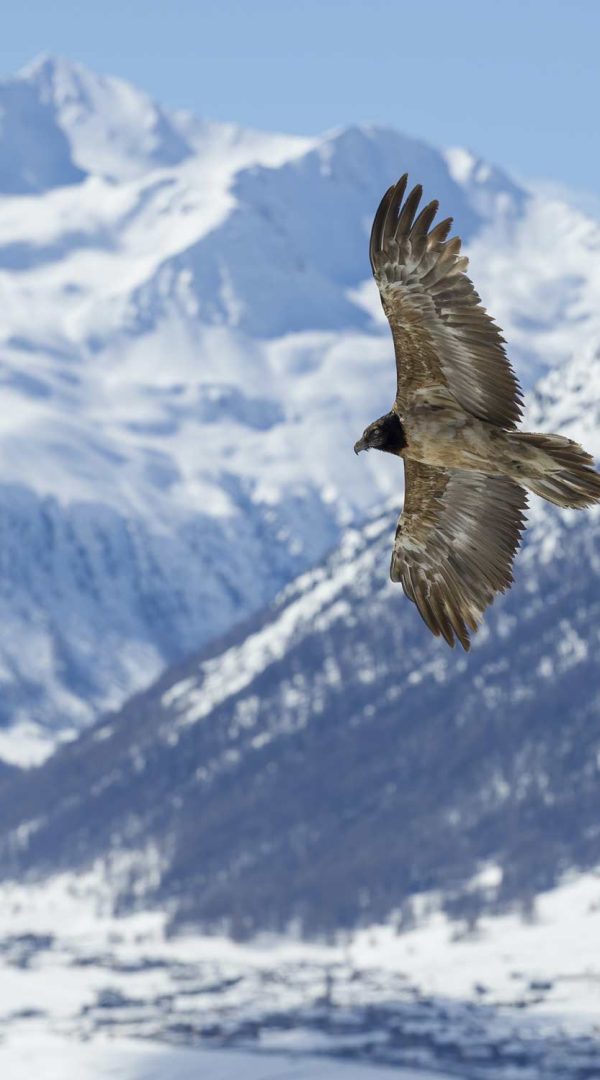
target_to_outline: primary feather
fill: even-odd
[[[414,218],[423,190],[418,184],[401,205],[407,181],[406,174],[384,197],[375,216],[370,243],[371,264],[394,340],[397,374],[397,403],[401,409],[415,385],[444,384],[467,411],[483,420],[506,427],[515,427],[521,415],[522,398],[520,388],[506,355],[500,330],[483,307],[470,279],[465,272],[469,260],[460,256],[461,238],[446,239],[452,223],[450,217],[428,232],[438,208],[438,201],[430,202],[415,222]]]
[[[527,503],[525,491],[509,478],[488,476],[482,473],[438,468],[407,460],[405,464],[405,504],[396,532],[390,572],[392,580],[401,582],[407,596],[414,601],[427,625],[435,635],[442,635],[451,647],[457,638],[466,650],[469,646],[469,631],[475,630],[483,613],[498,592],[506,590],[512,583],[512,562],[519,544]]]

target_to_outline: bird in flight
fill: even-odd
[[[580,445],[564,436],[517,431],[522,409],[521,389],[505,353],[501,331],[484,308],[466,271],[468,259],[460,254],[461,238],[449,238],[451,217],[433,225],[439,202],[431,201],[416,215],[423,191],[419,184],[406,196],[406,174],[384,196],[375,215],[370,238],[370,262],[390,326],[396,355],[397,396],[390,412],[371,423],[354,446],[356,453],[373,447],[404,459],[405,498],[394,541],[390,572],[393,581],[400,582],[431,631],[453,647],[458,640],[466,651],[470,646],[469,634],[477,630],[484,612],[498,594],[512,585],[512,565],[525,523],[526,489],[561,507],[583,508],[600,501],[600,476],[594,471],[592,458]]]

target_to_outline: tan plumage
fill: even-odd
[[[385,312],[390,322],[396,353],[398,408],[402,411],[415,385],[445,384],[465,409],[481,419],[506,427],[515,427],[521,415],[521,392],[504,350],[501,332],[483,307],[470,279],[465,272],[468,260],[460,256],[461,238],[447,239],[452,223],[450,217],[428,231],[438,209],[437,201],[430,202],[414,221],[414,216],[422,194],[422,187],[418,184],[401,206],[407,183],[406,174],[384,197],[375,217],[370,242],[371,262]]]
[[[600,477],[594,472],[592,459],[579,445],[564,437],[516,432],[522,404],[520,388],[506,355],[500,330],[484,309],[466,271],[467,259],[460,255],[461,239],[448,237],[452,222],[449,218],[432,227],[439,203],[431,202],[416,216],[423,189],[417,185],[406,198],[406,175],[384,195],[373,221],[369,257],[394,340],[398,392],[391,412],[369,426],[354,450],[374,447],[403,456],[405,467],[405,502],[396,533],[391,565],[391,580],[399,581],[433,633],[469,649],[469,636],[496,595],[512,584],[512,564],[524,525],[527,488],[561,506],[583,507],[600,500]]]
[[[452,647],[457,638],[465,649],[469,649],[469,631],[476,631],[480,615],[492,602],[496,593],[505,590],[512,582],[511,566],[524,524],[524,513],[527,504],[524,490],[508,478],[487,476],[478,472],[433,467],[408,459],[405,463],[405,504],[396,532],[390,570],[392,581],[401,581],[406,595],[415,602],[424,620],[434,634],[441,634]]]

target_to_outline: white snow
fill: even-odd
[[[458,183],[467,183],[470,179],[476,165],[477,161],[474,155],[466,149],[461,147],[450,147],[445,151],[445,155],[449,168],[451,174]]]
[[[58,734],[48,731],[31,721],[23,721],[14,724],[9,730],[0,730],[0,758],[10,764],[32,766],[41,764],[56,749],[59,744],[72,738],[77,734],[76,730],[65,728]]]
[[[391,341],[368,268],[367,239],[372,211],[383,190],[405,168],[460,221],[478,288],[505,330],[518,369],[529,383],[555,363],[588,362],[600,335],[599,225],[555,196],[529,198],[506,175],[462,150],[441,152],[389,130],[363,125],[307,139],[257,132],[168,112],[122,80],[96,74],[64,58],[42,56],[0,88],[6,118],[0,152],[0,287],[0,547],[4,560],[0,668],[5,725],[14,726],[0,748],[12,760],[37,761],[63,728],[70,732],[152,680],[170,660],[190,653],[262,604],[333,545],[342,527],[388,496],[400,504],[402,483],[397,461],[353,456],[352,444],[368,422],[388,408],[395,389]],[[574,385],[555,420],[570,431],[583,427],[588,406]],[[37,125],[35,145],[27,135],[30,115]]]
[[[232,1050],[218,1051],[169,1047],[127,1039],[110,1039],[99,1037],[87,1042],[75,1042],[56,1035],[32,1033],[28,1025],[25,1031],[13,1033],[0,1047],[0,1067],[3,1075],[11,1080],[31,1080],[32,1075],[41,1080],[168,1080],[269,1080],[355,1080],[384,1080],[392,1074],[390,1069],[352,1063],[331,1061],[313,1057],[270,1053],[262,1054]],[[396,1080],[451,1080],[443,1074],[394,1068],[393,1075]]]
[[[85,875],[61,874],[35,885],[6,884],[0,888],[0,940],[25,934],[55,935],[55,943],[39,953],[31,966],[15,967],[0,959],[0,1020],[20,1010],[46,1009],[50,1025],[75,1020],[79,1006],[107,983],[133,997],[166,991],[171,977],[167,966],[135,971],[107,971],[100,958],[109,949],[121,960],[160,958],[172,963],[208,961],[244,971],[282,971],[286,965],[304,962],[323,972],[337,962],[355,971],[400,973],[426,993],[463,1001],[479,1000],[478,986],[484,985],[487,1003],[505,1007],[518,1002],[531,982],[548,982],[552,986],[542,1001],[529,1003],[528,1014],[586,1026],[600,1025],[600,871],[568,875],[560,886],[538,896],[528,915],[481,916],[473,930],[461,926],[442,913],[435,893],[413,897],[417,926],[401,933],[393,925],[375,925],[345,936],[339,945],[308,943],[266,934],[245,945],[223,937],[191,935],[172,937],[166,935],[167,913],[156,910],[120,917],[110,913],[113,893],[102,863]],[[98,956],[98,964],[73,965],[72,957]],[[481,870],[487,886],[499,879],[491,866]],[[232,990],[231,1004],[235,1003],[237,991]]]
[[[329,979],[340,1014],[350,1016],[353,1008],[387,1003],[399,994],[412,1002],[411,989],[440,1001],[497,1006],[487,1013],[491,1034],[495,1014],[505,1037],[508,1030],[571,1035],[600,1034],[600,872],[569,877],[558,888],[540,896],[527,916],[484,917],[474,928],[462,928],[440,914],[434,894],[415,898],[416,927],[403,934],[388,926],[374,926],[343,939],[339,945],[312,944],[266,936],[244,946],[219,937],[165,936],[165,913],[147,912],[120,918],[111,915],[107,882],[100,865],[85,877],[60,875],[38,886],[3,886],[0,895],[0,1071],[13,1080],[36,1074],[42,1080],[102,1080],[110,1076],[150,1080],[167,1074],[177,1080],[198,1075],[215,1080],[241,1074],[249,1080],[337,1078],[342,1069],[361,1080],[380,1075],[373,1067],[306,1056],[335,1051],[335,1038],[303,1025],[265,1033],[254,1047],[261,1053],[196,1048],[182,1049],[133,1040],[133,1036],[160,1038],[161,1001],[171,1001],[172,1016],[230,1023],[280,1010],[307,1016]],[[477,882],[493,888],[499,877],[489,865]],[[108,994],[116,1001],[112,1008],[97,1010],[97,1001]],[[29,960],[16,962],[12,954],[29,948]],[[433,1074],[417,1072],[414,1079],[433,1080]],[[352,1035],[341,1037],[340,1046],[351,1047]],[[408,1080],[412,1072],[396,1070],[394,1076]]]
[[[235,646],[214,658],[203,662],[199,669],[197,678],[188,677],[170,688],[162,698],[163,705],[174,705],[177,716],[174,722],[183,725],[195,723],[207,716],[218,704],[241,691],[269,666],[284,656],[296,636],[317,623],[325,627],[330,619],[335,620],[346,612],[336,602],[337,594],[360,573],[360,560],[353,559],[358,550],[358,534],[348,531],[339,552],[340,569],[335,577],[329,577],[321,569],[298,578],[293,587],[300,594],[295,603],[283,606],[279,617],[264,628],[248,636],[239,646]],[[168,728],[172,730],[173,718],[169,713]],[[303,589],[309,581],[313,586],[309,589]]]
[[[357,964],[402,971],[414,978],[431,993],[462,999],[472,998],[477,982],[487,989],[486,1001],[496,1004],[510,1003],[529,983],[547,981],[553,984],[551,992],[534,1009],[557,1019],[566,1017],[586,1021],[600,1030],[600,876],[599,872],[572,876],[559,887],[538,897],[530,916],[511,915],[482,918],[473,932],[461,931],[442,914],[432,914],[421,927],[400,935],[389,928],[372,928],[357,935],[352,943],[352,956]]]

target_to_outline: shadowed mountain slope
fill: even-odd
[[[299,578],[266,613],[160,680],[155,686],[0,793],[4,873],[39,877],[63,869],[83,870],[100,858],[120,906],[166,903],[175,923],[224,927],[236,933],[298,925],[310,933],[383,919],[417,892],[440,890],[450,909],[466,913],[482,905],[524,904],[566,869],[600,861],[597,824],[600,757],[600,522],[598,517],[559,515],[537,504],[513,590],[494,606],[468,657],[452,651],[427,633],[412,606],[387,579],[394,513],[386,513],[349,532],[324,566]],[[501,885],[482,893],[468,883],[490,859],[502,869]]]

